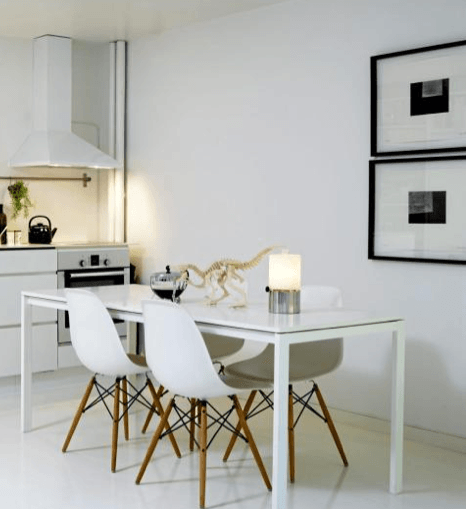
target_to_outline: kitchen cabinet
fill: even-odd
[[[55,249],[0,249],[0,376],[20,375],[21,342],[20,337],[21,313],[21,290],[33,290],[57,287],[57,257]],[[57,369],[57,320],[56,311],[49,309],[37,309],[33,315],[33,368],[34,372],[53,370]]]

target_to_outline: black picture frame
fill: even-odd
[[[463,196],[466,185],[466,156],[455,155],[439,157],[422,157],[369,160],[369,215],[368,238],[368,258],[372,260],[382,260],[455,264],[466,264],[466,201]]]
[[[371,92],[371,156],[401,156],[411,154],[438,153],[460,151],[466,150],[466,40],[372,56],[370,60]]]

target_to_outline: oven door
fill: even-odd
[[[117,285],[130,284],[130,267],[123,268],[109,269],[94,269],[66,270],[57,272],[57,285],[59,289]],[[65,345],[71,343],[69,328],[69,319],[67,311],[58,311],[58,345]],[[126,336],[126,326],[123,320],[115,320],[115,325],[120,336]]]

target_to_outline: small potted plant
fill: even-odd
[[[28,217],[29,213],[29,207],[34,207],[29,194],[29,190],[22,180],[19,180],[7,187],[11,198],[12,208],[12,218],[16,219],[22,211],[24,218]]]

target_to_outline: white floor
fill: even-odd
[[[0,381],[0,508],[11,509],[140,509],[144,508],[179,509],[198,508],[198,456],[188,451],[186,433],[179,432],[178,440],[184,456],[179,460],[175,457],[167,440],[162,440],[140,486],[135,485],[134,480],[151,436],[142,436],[138,431],[144,416],[140,412],[131,417],[132,437],[129,442],[120,441],[116,473],[110,473],[110,419],[103,407],[92,409],[82,420],[66,454],[61,453],[61,446],[89,374],[80,368],[61,371],[59,376],[41,375],[35,378],[34,431],[23,435],[19,430],[19,378],[12,378]],[[338,509],[464,509],[466,505],[466,455],[409,441],[405,442],[405,479],[403,493],[396,496],[388,494],[388,436],[336,422],[349,460],[349,468],[344,468],[326,427],[320,420],[309,415],[300,425],[297,435],[297,480],[289,489],[289,509]],[[208,453],[207,506],[240,509],[263,509],[271,507],[271,498],[245,445],[239,444],[226,464],[221,461],[227,438],[224,434],[218,436]],[[270,412],[249,421],[270,475],[271,471],[271,444]]]

